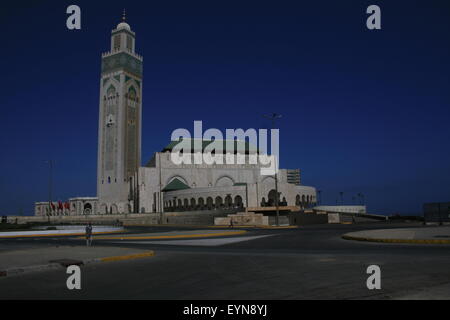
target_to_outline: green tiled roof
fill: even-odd
[[[164,188],[162,190],[163,192],[170,191],[178,190],[189,189],[190,187],[183,182],[176,178],[175,178]]]

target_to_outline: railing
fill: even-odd
[[[102,54],[102,58],[110,56],[118,53],[123,52],[127,53],[139,60],[143,61],[143,56],[140,55],[135,53],[130,50],[117,49],[113,49],[113,50],[103,53]]]

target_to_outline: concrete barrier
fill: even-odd
[[[328,223],[331,224],[337,224],[341,223],[341,218],[339,213],[330,213],[327,215],[328,219]]]
[[[124,226],[131,225],[173,224],[198,225],[214,225],[214,217],[224,217],[228,214],[236,213],[237,209],[230,209],[228,210],[207,210],[197,211],[175,212],[153,213],[129,214],[114,214],[94,215],[72,216],[7,216],[7,223],[15,223],[19,224],[36,223],[63,224],[79,224],[84,225],[90,222],[93,224],[103,224],[113,225],[120,221]]]
[[[278,224],[280,225],[287,226],[290,224],[288,216],[284,215],[279,215]],[[269,225],[274,226],[276,225],[276,216],[271,215],[271,216],[267,217],[269,218]]]
[[[269,226],[269,217],[262,214],[258,214],[251,212],[242,212],[235,214],[230,214],[226,217],[216,217],[214,220],[214,224],[217,225],[229,226],[232,220],[233,221],[233,225],[238,226]]]
[[[328,215],[326,214],[306,213],[300,212],[295,212],[297,213],[293,213],[289,214],[289,217],[290,225],[303,225],[322,224],[327,224],[328,222]]]

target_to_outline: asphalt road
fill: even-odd
[[[96,241],[95,246],[110,245],[151,249],[156,252],[155,257],[133,260],[89,265],[82,267],[82,290],[67,290],[66,284],[67,275],[63,269],[39,272],[0,278],[0,299],[227,299],[410,299],[414,298],[450,299],[450,245],[381,244],[350,241],[341,239],[342,234],[353,231],[379,228],[402,227],[418,225],[366,224],[361,225],[331,225],[309,226],[297,229],[271,230],[250,230],[242,237],[251,237],[245,241],[212,246],[196,245],[181,242],[177,245],[169,245],[156,241],[132,243]],[[18,247],[36,247],[54,245],[69,245],[79,242],[66,238],[0,240],[0,253],[4,250],[12,250]],[[381,269],[381,290],[369,290],[366,285],[368,265],[379,265]],[[134,228],[134,232],[164,231],[161,227],[153,228]]]

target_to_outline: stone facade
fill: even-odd
[[[260,166],[243,164],[229,165],[185,165],[187,164],[177,165],[171,161],[170,152],[157,152],[147,166],[139,168],[139,195],[140,212],[158,212],[195,210],[236,207],[254,207],[273,206],[275,197],[275,180],[273,176],[261,175]],[[308,207],[316,203],[316,188],[305,186],[298,186],[287,182],[286,170],[281,169],[278,173],[278,181],[279,201],[281,206],[291,206]],[[182,182],[186,187],[181,190],[163,191],[175,180]]]

